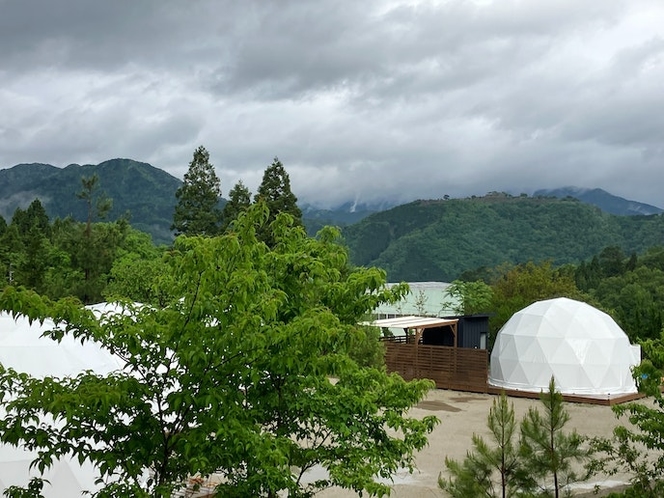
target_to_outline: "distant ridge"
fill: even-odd
[[[18,207],[24,209],[38,197],[51,218],[69,216],[80,221],[86,220],[86,204],[75,196],[81,189],[81,178],[98,174],[100,191],[113,200],[113,207],[107,219],[115,220],[129,212],[132,226],[150,234],[156,243],[169,243],[173,237],[170,228],[175,202],[175,192],[182,182],[168,173],[147,163],[119,158],[105,161],[96,165],[85,165],[71,164],[64,168],[39,163],[21,164],[0,171],[0,215],[9,221]]]
[[[0,169],[0,216],[9,222],[17,208],[26,208],[38,197],[51,218],[70,216],[79,221],[84,221],[87,215],[85,205],[76,195],[81,189],[81,178],[98,174],[100,191],[113,200],[113,207],[107,219],[112,221],[129,212],[132,226],[151,235],[156,243],[170,243],[174,237],[170,229],[176,200],[175,193],[182,181],[168,173],[147,163],[122,158],[118,158],[91,165],[70,164],[63,168],[41,163],[19,164],[6,169]],[[334,209],[324,210],[309,206],[303,207],[304,223],[312,236],[324,225],[347,226],[378,210],[379,206],[352,203],[348,203]],[[224,188],[227,192],[231,187],[225,184]]]
[[[596,206],[606,213],[623,216],[632,216],[661,214],[664,210],[658,207],[635,201],[625,199],[598,188],[591,189],[570,186],[566,187],[553,189],[541,189],[536,191],[533,196],[554,197],[562,199],[569,197],[575,198],[582,202]]]
[[[462,199],[420,200],[371,215],[343,229],[342,234],[348,247],[353,264],[360,266],[374,266],[385,269],[391,282],[439,281],[449,282],[457,278],[474,280],[486,278],[489,270],[503,264],[550,261],[555,265],[577,264],[610,246],[619,247],[625,254],[640,253],[648,248],[662,244],[664,237],[664,215],[638,216],[621,216],[612,214],[568,196],[562,199],[551,196],[529,197],[525,194],[515,197],[508,194],[494,192],[485,196]]]

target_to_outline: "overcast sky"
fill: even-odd
[[[664,207],[664,1],[660,0],[227,0],[0,0],[0,169],[26,162],[42,162],[61,167],[71,163],[96,163],[119,156],[144,161],[182,178],[198,144],[208,148],[225,195],[240,178],[254,192],[265,169],[277,155],[290,174],[292,189],[302,202],[331,206],[348,200],[404,202],[420,198],[463,197],[495,190],[516,193],[563,186],[599,187],[621,196]]]

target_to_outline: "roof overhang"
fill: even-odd
[[[458,319],[430,317],[405,316],[403,317],[375,320],[370,322],[365,322],[365,324],[377,327],[384,328],[420,329],[421,329],[455,325],[458,323]]]

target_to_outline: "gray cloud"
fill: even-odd
[[[664,206],[658,187],[664,180],[664,120],[661,84],[664,78],[664,6],[657,0],[605,0],[601,2],[490,0],[379,0],[355,1],[167,0],[92,2],[85,0],[0,0],[0,110],[0,168],[34,160],[62,166],[71,163],[94,163],[118,156],[147,161],[182,178],[194,149],[202,143],[209,149],[226,193],[239,178],[254,190],[275,154],[280,157],[290,174],[294,191],[302,201],[329,206],[354,199],[406,201],[429,197],[479,195],[491,190],[524,191],[568,185],[606,188],[615,194]]]

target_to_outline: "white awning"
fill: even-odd
[[[371,322],[364,322],[365,325],[369,325],[384,328],[420,329],[455,325],[458,323],[458,319],[448,319],[433,317],[403,316],[403,317],[375,320]]]

